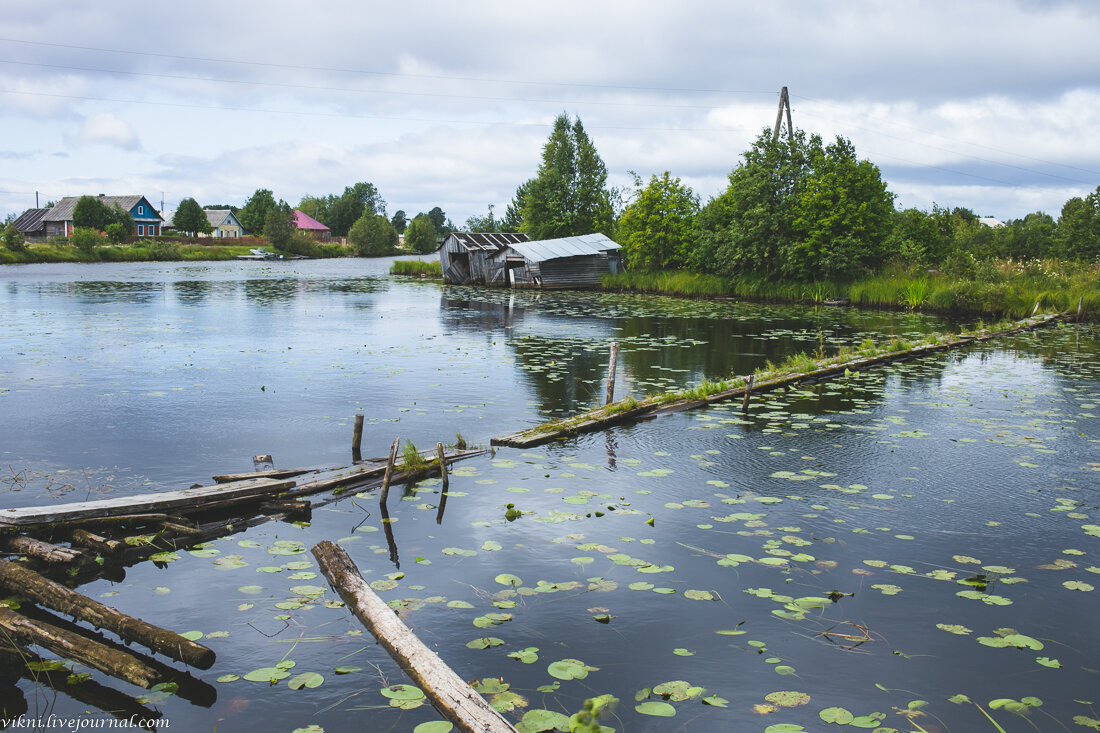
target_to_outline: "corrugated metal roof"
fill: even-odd
[[[528,241],[529,237],[524,233],[486,233],[454,232],[450,235],[455,237],[458,242],[468,250],[475,249],[494,252],[504,247]]]
[[[80,197],[65,197],[58,202],[44,217],[44,221],[57,222],[71,221],[73,217],[73,211]],[[145,198],[140,195],[128,195],[126,196],[102,196],[96,197],[108,207],[111,208],[117,203],[123,210],[128,212],[141,201]],[[137,218],[143,220],[155,218],[162,219],[150,203],[148,214]]]
[[[25,233],[38,231],[44,228],[44,218],[49,209],[43,208],[33,208],[27,210],[13,222],[14,227],[19,231]]]
[[[541,262],[554,259],[578,256],[586,256],[597,255],[607,251],[620,249],[620,245],[603,234],[589,234],[555,239],[516,243],[509,245],[531,262]]]

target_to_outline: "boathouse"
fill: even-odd
[[[452,233],[444,242],[439,252],[445,282],[452,284],[476,284],[544,289],[590,287],[598,285],[606,272],[617,273],[621,268],[618,244],[602,234],[588,234],[549,240],[529,241],[525,234],[507,233]]]
[[[495,276],[499,277],[499,271],[492,271],[490,265],[490,257],[509,245],[528,241],[528,235],[521,233],[485,233],[453,232],[443,242],[439,251],[442,270],[445,284],[492,284]]]

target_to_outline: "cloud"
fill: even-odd
[[[129,151],[136,151],[141,150],[141,143],[138,134],[131,125],[110,113],[96,113],[87,117],[82,125],[70,142],[80,146],[101,144]]]

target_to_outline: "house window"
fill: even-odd
[[[138,236],[144,236],[144,225],[137,225],[137,232]]]
[[[139,205],[138,208],[138,215],[143,215],[144,213],[144,209],[142,205]]]

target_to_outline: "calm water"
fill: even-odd
[[[335,600],[306,550],[321,538],[341,541],[385,600],[465,679],[503,678],[513,721],[534,708],[572,714],[587,697],[610,693],[621,700],[604,725],[627,731],[821,730],[841,706],[868,729],[996,731],[976,703],[1007,731],[1083,729],[1100,716],[1100,639],[1095,632],[1100,535],[1100,332],[1071,325],[810,388],[758,397],[744,414],[734,405],[663,417],[531,451],[507,449],[461,464],[443,510],[436,480],[390,496],[392,547],[372,496],[351,497],[314,513],[311,526],[265,525],[162,564],[131,567],[122,582],[95,581],[82,590],[172,629],[201,631],[219,656],[215,668],[198,674],[216,693],[198,705],[178,697],[150,701],[180,730],[410,730],[436,717],[429,705],[400,711],[379,692],[405,676]],[[7,324],[0,356],[2,506],[98,496],[144,484],[174,488],[222,471],[248,468],[252,453],[273,452],[278,465],[346,461],[352,413],[362,409],[368,417],[365,450],[381,454],[396,433],[425,445],[461,433],[474,442],[592,404],[602,392],[608,342],[622,343],[619,394],[650,392],[749,369],[788,353],[943,326],[926,317],[574,294],[518,295],[383,278],[386,262],[3,269],[0,308]],[[77,713],[89,707],[23,684],[31,712]],[[282,661],[295,663],[278,685],[232,678]],[[677,680],[707,690],[659,707],[661,685]],[[286,683],[304,671],[324,675],[319,688],[293,690]],[[95,677],[134,696],[142,691]],[[509,503],[524,516],[507,522]]]

